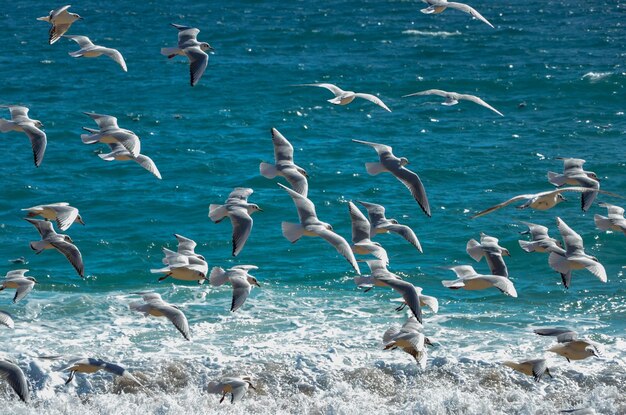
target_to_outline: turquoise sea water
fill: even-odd
[[[119,49],[126,59],[128,74],[108,58],[74,59],[66,54],[78,47],[66,38],[48,46],[48,23],[35,21],[53,6],[27,0],[1,8],[0,104],[23,104],[44,124],[49,143],[42,166],[35,169],[28,140],[22,133],[1,134],[0,197],[0,272],[23,267],[7,261],[24,255],[31,273],[40,283],[19,304],[11,304],[12,292],[0,292],[0,309],[14,314],[15,330],[0,328],[0,351],[18,362],[31,382],[32,402],[26,407],[1,383],[0,400],[4,413],[281,413],[543,414],[585,405],[607,414],[625,413],[626,293],[624,274],[626,237],[596,230],[592,215],[607,213],[597,205],[583,214],[576,196],[548,212],[507,208],[471,221],[471,214],[516,195],[551,189],[545,173],[563,169],[559,157],[579,157],[600,177],[603,189],[626,195],[625,105],[626,7],[617,1],[471,1],[496,29],[453,9],[430,17],[418,11],[426,5],[417,1],[252,2],[115,1],[82,1],[70,9],[84,17],[67,33],[88,35],[95,43]],[[278,128],[295,146],[295,161],[309,172],[310,197],[320,218],[349,240],[348,200],[362,200],[386,205],[387,215],[413,227],[423,246],[423,255],[396,235],[377,236],[390,255],[390,269],[440,300],[439,314],[425,312],[424,333],[436,342],[423,372],[406,353],[382,350],[382,333],[408,316],[393,310],[394,293],[384,289],[361,293],[352,282],[354,273],[333,248],[320,239],[304,238],[292,246],[280,233],[280,222],[298,220],[292,200],[275,182],[259,176],[258,163],[273,161],[270,127]],[[239,311],[230,314],[230,288],[158,281],[149,269],[161,267],[161,246],[175,248],[174,232],[194,239],[211,267],[254,263],[260,284]],[[543,254],[525,254],[517,244],[522,220],[545,224],[556,238],[555,216],[561,217],[583,237],[587,251],[604,263],[609,279],[605,285],[586,270],[575,271],[571,288],[565,290]],[[465,252],[466,241],[482,232],[495,236],[513,255],[505,260],[520,297],[511,299],[496,292],[447,291],[439,281],[454,277],[445,267],[466,263],[487,274],[486,263],[475,263]],[[82,281],[60,254],[48,251],[36,256],[28,246],[39,235],[22,217],[21,208],[63,201],[79,208],[87,226],[73,225],[67,232],[82,252],[88,277]],[[164,179],[160,181],[132,162],[105,163],[95,155],[103,146],[81,144],[81,126],[96,126],[82,111],[110,114],[142,138],[142,152],[154,159]],[[393,145],[395,155],[407,157],[424,182],[434,215],[427,219],[406,189],[390,175],[368,176],[363,163],[377,160],[373,149],[350,142],[354,138]],[[222,203],[235,186],[254,188],[250,201],[261,206],[246,246],[237,258],[231,257],[231,227],[228,221],[214,225],[207,216],[209,203]],[[200,28],[199,40],[208,41],[216,50],[199,85],[190,88],[187,62],[182,56],[168,61],[158,50],[177,43],[172,22]],[[146,393],[105,375],[77,376],[74,386],[64,387],[63,363],[37,359],[41,355],[97,357],[122,364],[147,384]],[[533,327],[566,325],[604,345],[604,358],[571,362],[545,351],[553,341],[533,335]],[[144,317],[127,309],[137,290],[153,290],[183,309],[189,319],[193,341],[187,343],[167,321]],[[218,396],[205,394],[206,383],[221,376],[251,374],[258,389],[236,405],[218,404]],[[390,114],[365,100],[338,107],[326,102],[332,95],[323,89],[291,86],[310,82],[331,82],[347,89],[377,94],[392,110]],[[430,87],[478,95],[505,114],[504,118],[469,102],[446,108],[438,97],[400,97]],[[504,360],[523,360],[547,356],[554,378],[538,383],[499,364]],[[624,205],[623,201],[601,195],[598,200]]]

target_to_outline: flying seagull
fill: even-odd
[[[48,16],[40,17],[37,20],[49,22],[51,25],[49,32],[49,44],[55,43],[70,27],[76,20],[82,20],[82,17],[75,13],[71,13],[67,11],[71,6],[69,4],[64,6],[50,11]]]
[[[218,381],[212,381],[208,384],[207,389],[208,393],[222,394],[220,401],[221,404],[229,392],[231,395],[231,404],[240,401],[245,395],[249,388],[256,389],[252,384],[252,378],[249,376],[244,376],[240,378],[230,377],[223,378]]]
[[[78,51],[69,52],[69,55],[76,58],[83,57],[88,58],[92,58],[104,55],[110,58],[120,65],[124,72],[127,72],[127,66],[122,55],[118,50],[93,44],[91,40],[87,36],[67,35],[62,36],[77,42],[80,47]]]
[[[13,304],[24,298],[34,287],[37,282],[35,278],[29,276],[25,276],[25,273],[29,271],[28,269],[20,269],[18,270],[14,270],[7,272],[4,280],[0,281],[0,291],[1,291],[7,288],[16,290],[13,300]],[[10,327],[13,323],[9,315],[4,324]]]
[[[29,388],[27,380],[22,370],[15,364],[9,361],[0,358],[0,378],[7,382],[23,402],[28,403],[29,401]]]
[[[21,210],[28,212],[28,217],[42,216],[45,219],[50,221],[54,220],[57,224],[59,230],[63,231],[67,230],[75,221],[85,226],[85,224],[77,208],[71,206],[65,202],[51,204],[39,205]]]
[[[505,116],[501,112],[496,109],[477,96],[466,94],[461,94],[454,92],[449,92],[437,89],[431,89],[402,96],[404,97],[417,96],[430,95],[436,95],[446,98],[442,105],[450,106],[458,104],[458,100],[466,100],[470,101],[487,108],[491,110],[501,116]]]
[[[134,158],[140,156],[141,144],[139,137],[134,132],[119,127],[117,118],[109,115],[98,114],[94,113],[84,112],[84,114],[92,118],[97,123],[99,130],[84,127],[82,128],[91,134],[82,134],[81,139],[84,144],[93,144],[98,142],[108,144],[120,143]]]
[[[492,274],[495,275],[499,275],[508,278],[508,270],[502,256],[510,256],[509,250],[498,245],[499,240],[497,238],[481,233],[480,243],[474,239],[469,240],[466,246],[466,252],[476,261],[480,261],[484,256]]]
[[[387,219],[385,216],[385,208],[381,205],[360,201],[358,202],[365,207],[368,213],[369,219],[371,225],[370,232],[370,238],[374,237],[374,235],[384,233],[395,233],[401,236],[410,243],[421,253],[423,252],[420,242],[412,229],[405,225],[401,224],[395,219]]]
[[[62,370],[70,372],[69,376],[65,383],[67,386],[74,378],[75,373],[94,373],[100,370],[102,370],[127,379],[134,382],[140,386],[144,386],[139,381],[122,366],[99,359],[95,358],[81,358],[69,362],[69,366]]]
[[[547,350],[565,357],[569,362],[572,360],[581,360],[590,357],[600,357],[601,353],[599,344],[590,340],[584,339],[578,339],[576,332],[567,328],[561,327],[549,328],[535,329],[534,333],[543,336],[552,336],[556,337],[557,345],[553,346]]]
[[[574,186],[587,188],[587,191],[583,192],[581,196],[581,206],[583,211],[587,211],[591,206],[597,195],[600,184],[599,179],[595,172],[582,170],[585,160],[573,158],[556,158],[563,161],[564,165],[563,175],[550,171],[547,174],[549,182],[558,187],[568,184]]]
[[[302,168],[296,165],[293,160],[294,150],[289,141],[276,129],[272,128],[271,130],[274,149],[275,165],[263,162],[260,163],[260,174],[267,178],[272,179],[277,176],[282,176],[287,180],[295,191],[307,198],[308,191],[307,172]]]
[[[228,282],[230,282],[233,288],[233,294],[230,311],[233,312],[242,306],[249,295],[253,286],[261,287],[257,280],[257,279],[248,273],[249,271],[258,269],[258,267],[251,265],[239,265],[225,270],[220,267],[214,267],[211,271],[209,278],[210,284],[213,286],[220,286]]]
[[[170,59],[178,55],[185,56],[189,59],[190,65],[190,83],[192,87],[196,85],[205,71],[208,65],[208,55],[205,51],[210,52],[214,50],[207,42],[198,42],[197,36],[200,31],[199,29],[171,23],[170,25],[178,29],[178,47],[161,48],[161,53]]]
[[[109,153],[97,154],[100,158],[106,161],[127,161],[132,160],[151,173],[158,179],[162,178],[160,173],[155,163],[150,157],[140,154],[135,157],[123,146],[118,143],[107,143],[111,151]]]
[[[425,14],[435,14],[442,13],[447,7],[459,10],[469,14],[493,28],[495,27],[485,18],[477,11],[473,8],[463,3],[454,2],[450,2],[446,0],[421,0],[428,5],[428,7],[419,11]]]
[[[48,249],[55,249],[59,252],[64,255],[79,275],[84,278],[84,267],[81,253],[73,243],[72,239],[67,235],[59,234],[55,232],[51,222],[42,220],[26,218],[24,219],[35,226],[41,236],[41,240],[30,242],[30,247],[38,254]]]
[[[358,93],[351,91],[345,91],[333,84],[327,83],[315,83],[311,84],[306,84],[294,85],[297,86],[309,86],[325,88],[332,92],[336,97],[327,101],[336,105],[346,105],[351,103],[356,98],[362,98],[374,103],[389,112],[392,112],[384,103],[383,101],[374,95],[363,93]]]
[[[190,340],[190,331],[187,319],[183,312],[176,306],[164,301],[158,293],[147,293],[136,293],[142,295],[144,302],[134,302],[129,305],[131,310],[143,313],[146,316],[151,315],[157,317],[166,317],[176,328],[183,336],[186,340]]]
[[[1,106],[9,109],[11,116],[11,120],[0,119],[0,131],[4,133],[11,131],[24,132],[30,140],[33,152],[35,166],[39,167],[43,159],[47,144],[47,136],[41,129],[43,126],[42,121],[31,119],[28,116],[29,108],[21,106]]]
[[[610,230],[626,234],[626,219],[624,218],[624,214],[625,210],[622,207],[602,202],[598,204],[601,207],[607,208],[608,212],[608,217],[603,216],[598,214],[594,215],[594,221],[598,229],[603,230]]]
[[[550,373],[545,359],[535,359],[533,360],[529,360],[518,363],[510,361],[506,361],[502,363],[504,365],[529,376],[532,376],[537,383],[544,375],[552,377]]]

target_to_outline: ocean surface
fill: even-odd
[[[39,283],[23,301],[12,304],[13,289],[0,292],[0,308],[14,315],[15,330],[0,327],[0,353],[16,361],[30,381],[31,402],[27,407],[0,381],[0,412],[8,414],[184,414],[199,413],[268,414],[548,414],[571,408],[590,407],[603,414],[626,414],[626,236],[595,229],[593,214],[607,214],[597,204],[584,214],[577,193],[551,211],[518,210],[511,206],[475,220],[470,215],[518,194],[551,190],[545,173],[562,170],[561,156],[586,159],[585,169],[597,172],[604,190],[626,195],[626,5],[618,1],[470,1],[494,25],[495,29],[456,10],[425,16],[421,1],[235,2],[84,0],[69,9],[83,16],[67,33],[87,35],[96,43],[119,49],[126,59],[128,74],[107,57],[75,59],[66,54],[78,46],[67,38],[48,45],[48,23],[34,20],[60,4],[26,0],[4,4],[1,10],[0,104],[23,104],[44,124],[49,144],[41,167],[34,168],[29,140],[22,133],[1,134],[0,273],[26,267]],[[433,340],[425,370],[419,369],[411,356],[400,351],[383,351],[382,334],[388,327],[401,325],[409,314],[394,311],[396,293],[380,287],[365,293],[356,288],[351,267],[330,245],[318,238],[305,238],[292,245],[281,234],[280,221],[298,221],[293,201],[275,182],[259,175],[259,162],[273,162],[271,127],[280,130],[295,147],[295,162],[309,171],[310,197],[320,218],[349,240],[348,200],[384,204],[388,214],[413,228],[423,245],[423,255],[395,234],[375,237],[390,254],[390,269],[439,299],[440,313],[424,312],[424,334]],[[170,280],[159,283],[149,269],[161,267],[162,247],[176,248],[175,232],[194,239],[211,267],[254,263],[259,284],[239,311],[229,312],[232,289]],[[586,270],[575,271],[570,289],[566,291],[544,255],[523,253],[518,244],[523,220],[544,224],[555,238],[557,215],[582,236],[587,250],[605,265],[609,282],[603,283]],[[512,299],[496,290],[473,292],[447,290],[440,282],[455,275],[444,267],[467,263],[488,274],[486,262],[475,263],[465,252],[466,242],[482,232],[497,237],[512,255],[505,260],[520,297]],[[20,209],[53,202],[68,202],[79,209],[86,225],[74,224],[67,232],[82,252],[87,277],[82,281],[62,255],[50,250],[36,256],[28,244],[39,237]],[[83,110],[112,115],[142,139],[142,152],[154,159],[164,179],[158,180],[134,162],[105,162],[96,155],[107,147],[81,143],[81,127],[96,127]],[[422,177],[432,208],[432,218],[427,218],[402,184],[390,175],[368,176],[363,163],[377,160],[374,150],[351,142],[351,138],[389,144]],[[250,238],[238,258],[231,257],[231,223],[214,224],[207,217],[209,203],[223,203],[234,186],[255,189],[249,201],[260,206]],[[176,46],[177,32],[169,22],[199,27],[199,38],[216,48],[198,85],[190,88],[187,59],[160,56],[160,47]],[[570,362],[547,350],[554,340],[533,335],[533,327],[567,326],[603,345],[603,357]],[[190,321],[192,341],[186,341],[168,321],[129,311],[141,290],[153,290],[182,309]],[[72,385],[64,386],[66,361],[73,356],[97,357],[123,365],[146,385],[143,390],[108,374],[78,375]],[[219,396],[206,393],[207,382],[226,376],[252,375],[256,389],[235,405],[219,404]],[[328,81],[346,89],[377,94],[392,110],[391,114],[363,99],[342,107],[329,104],[330,91],[292,85]],[[469,101],[442,107],[440,97],[400,97],[430,88],[476,94],[505,114],[504,118]],[[523,360],[547,357],[553,377],[537,382],[500,364],[504,360]],[[600,194],[597,200],[624,205],[625,201]],[[23,255],[27,266],[8,262]]]

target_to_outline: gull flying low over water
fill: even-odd
[[[28,116],[29,108],[21,106],[0,106],[9,109],[11,116],[11,120],[0,119],[0,132],[6,133],[10,131],[23,132],[27,135],[31,143],[35,166],[39,167],[43,159],[47,144],[47,136],[41,129],[43,126],[42,121],[31,119]]]
[[[603,230],[610,230],[620,232],[626,234],[626,220],[624,217],[624,208],[614,205],[602,202],[598,204],[601,207],[607,208],[608,212],[608,217],[603,216],[598,214],[594,215],[594,221],[598,229]]]
[[[29,401],[29,393],[30,393],[27,380],[22,370],[14,363],[0,358],[0,378],[7,382],[23,402],[28,403]]]
[[[73,243],[72,239],[67,235],[59,234],[55,232],[51,222],[42,220],[25,218],[25,220],[34,225],[40,234],[42,240],[30,242],[30,247],[38,254],[48,249],[55,249],[59,252],[64,255],[79,275],[84,278],[84,267],[81,253]]]
[[[110,58],[120,65],[124,72],[127,72],[127,66],[121,53],[115,49],[93,44],[91,40],[87,36],[69,35],[63,35],[63,36],[76,42],[81,48],[77,51],[69,52],[69,56],[76,58],[84,57],[87,58],[92,58],[104,55]]]
[[[109,153],[97,154],[100,158],[106,161],[126,161],[131,160],[137,162],[142,167],[154,175],[156,178],[161,179],[161,175],[155,163],[150,157],[140,154],[135,157],[122,145],[118,143],[107,143],[111,150]]]
[[[252,378],[249,376],[244,376],[240,378],[230,377],[223,378],[218,381],[212,381],[208,384],[207,389],[208,393],[222,394],[220,401],[221,404],[229,392],[231,395],[231,404],[240,401],[245,395],[249,388],[256,389],[252,384]]]
[[[13,299],[13,304],[24,298],[34,287],[37,282],[35,278],[29,276],[25,276],[25,273],[29,271],[28,269],[20,269],[18,270],[14,270],[7,272],[4,280],[0,282],[0,291],[1,291],[7,288],[12,289],[16,289],[15,295]],[[9,314],[8,318],[3,318],[3,324],[4,324],[12,328],[13,323]]]
[[[539,382],[544,375],[548,375],[552,378],[553,377],[550,373],[545,359],[535,359],[533,360],[529,360],[518,363],[510,361],[506,361],[502,363],[504,365],[529,376],[532,376],[536,382]]]
[[[49,44],[55,43],[70,27],[76,20],[82,20],[82,17],[75,13],[71,13],[67,11],[71,6],[67,5],[50,11],[48,16],[40,17],[37,20],[49,22],[51,25],[49,32]]]
[[[552,249],[561,247],[560,241],[550,237],[548,234],[548,228],[544,226],[522,221],[524,225],[528,226],[529,230],[521,232],[519,234],[530,234],[532,239],[531,241],[518,240],[518,243],[523,250],[527,252],[532,252],[549,253]]]
[[[143,313],[146,317],[150,315],[157,317],[166,317],[178,330],[186,340],[190,340],[190,331],[187,319],[183,312],[176,306],[164,301],[158,293],[136,293],[140,294],[145,302],[134,302],[129,305],[131,310]]]
[[[556,328],[551,328],[535,329],[534,333],[543,336],[555,336],[558,344],[547,350],[565,357],[570,362],[573,360],[581,360],[592,356],[596,357],[600,357],[601,354],[599,344],[590,340],[584,339],[578,339],[576,331],[561,327]]]
[[[556,271],[560,273],[565,288],[569,288],[571,281],[571,276],[572,270],[583,269],[584,267],[603,282],[607,283],[607,275],[605,269],[596,257],[586,254],[584,250],[583,241],[581,237],[563,221],[558,216],[556,219],[558,228],[565,245],[565,249],[558,247],[552,248],[549,258],[549,265]]]
[[[90,128],[82,127],[91,134],[81,134],[81,140],[86,144],[102,143],[109,144],[118,143],[124,147],[134,157],[140,156],[141,145],[139,137],[132,131],[125,129],[119,128],[117,118],[112,116],[86,112],[83,113],[91,118],[98,124],[99,131]]]
[[[383,247],[378,243],[370,241],[370,223],[355,205],[351,202],[349,202],[349,209],[352,225],[352,240],[353,244],[351,245],[352,253],[364,255],[372,255],[388,265],[389,261],[387,253]]]
[[[282,188],[291,196],[296,207],[300,221],[300,224],[285,222],[281,222],[281,227],[283,236],[292,243],[297,242],[302,236],[321,237],[333,246],[350,264],[360,276],[360,271],[354,255],[350,246],[346,240],[335,232],[330,224],[320,221],[317,216],[313,202],[309,199],[279,183],[276,183]]]
[[[202,285],[207,278],[208,266],[207,262],[197,256],[190,256],[178,253],[163,247],[163,251],[166,257],[162,260],[167,266],[160,269],[150,269],[151,273],[161,273],[166,274],[158,279],[162,281],[169,277],[180,280],[187,281],[196,281]]]
[[[367,145],[373,148],[379,156],[380,162],[365,163],[368,174],[373,175],[377,175],[384,172],[390,172],[409,189],[412,195],[427,216],[431,218],[431,213],[429,204],[425,189],[421,180],[417,174],[403,166],[409,163],[408,159],[404,157],[398,158],[392,152],[392,147],[387,145],[364,141],[353,139],[352,141],[358,143]]]
[[[561,174],[549,171],[547,175],[549,182],[558,187],[568,184],[574,186],[587,188],[587,191],[583,192],[581,196],[581,205],[583,211],[587,211],[591,206],[597,195],[600,185],[598,176],[593,172],[583,170],[582,166],[586,161],[582,159],[570,158],[556,158],[564,161],[564,172]]]
[[[377,204],[360,201],[358,202],[365,207],[368,213],[371,228],[370,229],[370,238],[374,237],[377,234],[393,232],[401,236],[410,243],[421,253],[423,252],[421,245],[417,237],[411,228],[405,225],[399,224],[396,219],[387,219],[385,216],[385,208],[382,206]]]
[[[170,25],[178,29],[178,47],[161,48],[161,53],[170,59],[178,55],[185,56],[189,59],[190,65],[190,83],[192,87],[196,85],[205,71],[208,65],[208,55],[205,51],[210,52],[214,50],[207,42],[198,42],[197,37],[200,31],[199,29],[171,23]]]
[[[254,204],[248,203],[247,199],[254,191],[250,188],[244,188],[238,187],[231,192],[224,205],[210,204],[209,209],[209,217],[213,222],[217,223],[221,222],[224,218],[229,217],[233,227],[232,242],[233,244],[232,255],[237,256],[243,248],[250,234],[253,224],[251,214],[262,210],[258,205]]]
[[[260,174],[269,179],[273,179],[277,176],[282,176],[287,180],[295,191],[306,197],[308,193],[308,184],[307,180],[308,176],[305,170],[295,164],[293,160],[294,150],[289,141],[276,129],[272,128],[271,130],[274,149],[275,161],[275,165],[263,162],[260,163]]]
[[[8,313],[4,311],[0,310],[0,324],[12,329],[14,328],[14,322],[12,316]],[[0,287],[0,291],[4,288]]]
[[[503,259],[503,255],[510,256],[509,250],[498,245],[499,240],[497,238],[481,233],[480,243],[474,239],[469,240],[466,246],[466,251],[475,261],[479,262],[484,256],[492,274],[495,275],[499,275],[508,278],[508,269]]]
[[[63,231],[67,230],[75,221],[85,226],[85,224],[77,208],[71,206],[65,202],[56,203],[36,206],[24,209],[21,211],[28,211],[28,217],[42,216],[45,219],[50,221],[54,220],[57,224],[59,230]]]
[[[427,359],[427,352],[426,345],[432,345],[431,341],[418,331],[423,326],[413,317],[409,317],[401,328],[393,327],[389,328],[383,335],[384,350],[392,350],[398,348],[414,357],[418,365],[423,369],[425,368]]]
[[[332,92],[336,97],[327,101],[336,105],[346,105],[351,103],[356,98],[362,98],[374,103],[389,112],[392,112],[384,103],[383,101],[374,95],[363,93],[358,93],[351,91],[345,91],[333,84],[327,83],[315,83],[311,84],[300,84],[294,86],[309,86],[325,88]]]
[[[230,311],[234,312],[243,305],[250,293],[253,285],[259,287],[260,285],[255,277],[249,274],[248,271],[258,269],[258,267],[251,265],[238,265],[226,270],[220,267],[214,267],[211,271],[209,278],[210,284],[213,286],[220,286],[228,282],[230,282],[233,288],[233,294]]]
[[[69,366],[62,370],[70,372],[69,376],[65,383],[68,384],[74,379],[75,373],[94,373],[102,370],[127,379],[134,382],[140,386],[143,386],[138,380],[123,367],[119,365],[104,361],[104,360],[93,358],[83,358],[81,359],[76,359],[69,362]]]
[[[430,95],[436,95],[446,98],[442,105],[450,106],[458,104],[458,100],[466,100],[470,101],[487,108],[491,110],[501,116],[505,116],[501,112],[496,109],[477,96],[466,94],[461,94],[454,92],[449,92],[437,89],[431,89],[402,96],[404,97],[417,96]]]
[[[473,8],[463,3],[454,2],[450,2],[446,0],[421,0],[425,3],[429,5],[427,8],[419,10],[425,14],[435,14],[442,13],[447,7],[459,10],[469,14],[493,28],[495,27],[485,18],[477,11]]]
[[[442,281],[442,286],[452,289],[479,290],[495,287],[505,294],[513,297],[517,297],[517,292],[512,282],[507,277],[492,275],[484,275],[478,274],[470,265],[462,265],[449,268],[456,273],[458,280],[446,280]]]

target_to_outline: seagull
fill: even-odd
[[[330,224],[320,221],[317,216],[313,202],[309,199],[279,183],[278,183],[292,198],[297,209],[300,222],[299,224],[286,222],[281,222],[281,227],[283,236],[292,243],[296,242],[303,236],[310,236],[314,237],[319,236],[335,247],[338,252],[345,258],[360,276],[360,271],[354,255],[347,241],[335,232]]]
[[[297,86],[311,86],[325,88],[332,92],[336,97],[327,101],[336,105],[346,105],[351,103],[356,98],[362,98],[374,103],[389,112],[392,112],[384,103],[383,101],[374,95],[363,93],[356,93],[352,91],[345,91],[333,84],[327,83],[315,83],[311,84],[306,84],[294,85]]]
[[[562,280],[565,288],[569,288],[571,281],[571,271],[585,268],[598,278],[603,282],[607,283],[607,275],[605,269],[596,257],[589,255],[585,253],[582,238],[563,221],[558,217],[556,218],[558,230],[563,238],[565,249],[558,247],[552,249],[549,256],[549,264],[553,269],[561,274]]]
[[[581,360],[591,356],[600,357],[601,353],[598,343],[584,339],[578,339],[576,331],[561,327],[556,328],[551,328],[535,329],[534,333],[544,336],[555,336],[557,340],[558,344],[547,350],[560,355],[566,358],[569,363],[572,360]]]
[[[413,317],[409,317],[401,328],[393,327],[389,328],[383,335],[384,350],[392,350],[398,348],[414,357],[419,366],[423,369],[425,369],[427,358],[427,352],[426,345],[432,345],[430,340],[417,330],[421,329],[421,324]]]
[[[544,226],[527,222],[520,222],[526,225],[529,229],[528,231],[520,232],[520,234],[530,234],[533,240],[531,241],[518,240],[519,244],[522,249],[527,252],[532,252],[549,253],[552,249],[561,247],[560,241],[550,237],[548,234],[548,228]]]
[[[431,217],[430,208],[425,189],[418,175],[404,167],[410,162],[404,157],[399,158],[392,154],[392,147],[381,144],[353,139],[352,141],[358,143],[370,146],[376,151],[380,159],[380,162],[366,163],[366,169],[369,175],[376,175],[385,172],[390,172],[409,189],[413,197],[418,203],[427,216]]]
[[[519,201],[526,200],[525,203],[517,207],[519,209],[523,209],[530,208],[538,210],[547,210],[566,200],[561,193],[568,192],[588,192],[589,189],[582,187],[567,187],[533,194],[524,194],[516,196],[506,201],[484,210],[472,216],[472,219],[482,216]],[[598,192],[621,198],[621,196],[611,193],[599,190]]]
[[[28,217],[32,217],[41,216],[47,220],[52,221],[52,220],[56,221],[59,230],[63,231],[67,230],[75,221],[85,226],[85,224],[77,208],[71,206],[65,202],[51,204],[39,205],[21,210],[28,212]]]
[[[277,176],[282,176],[287,180],[295,191],[307,198],[308,191],[307,172],[302,168],[294,164],[293,157],[294,149],[288,140],[276,129],[272,128],[271,130],[274,149],[275,165],[264,162],[260,163],[260,174],[269,179],[273,179]]]
[[[62,370],[70,372],[69,376],[65,383],[67,386],[74,378],[75,373],[94,373],[102,370],[122,377],[134,382],[140,386],[143,386],[138,380],[123,367],[119,365],[104,361],[104,360],[93,358],[83,358],[79,359],[76,359],[70,362],[68,367]]]
[[[458,279],[453,281],[447,280],[442,281],[442,286],[452,289],[479,290],[495,287],[505,294],[513,297],[517,297],[517,292],[512,282],[507,278],[502,276],[477,274],[473,267],[466,265],[462,265],[449,268],[457,275]]]
[[[140,156],[141,145],[139,137],[132,131],[125,129],[119,128],[116,117],[100,114],[85,112],[83,113],[92,118],[97,124],[100,130],[96,130],[84,127],[82,128],[92,134],[81,134],[81,141],[86,144],[103,143],[107,144],[120,143],[134,157]]]
[[[352,227],[352,240],[353,244],[350,246],[354,254],[371,255],[381,260],[388,265],[389,261],[387,253],[383,247],[379,244],[370,240],[370,223],[354,204],[355,203],[349,202],[349,212],[351,217]]]
[[[583,170],[582,166],[586,161],[582,159],[570,158],[556,158],[564,161],[564,172],[561,174],[549,171],[547,175],[549,182],[558,187],[568,184],[574,186],[588,188],[581,196],[581,205],[583,211],[587,211],[591,206],[597,195],[600,185],[598,176],[593,172]]]
[[[146,316],[151,315],[157,317],[166,317],[178,330],[186,340],[190,340],[190,332],[187,319],[183,312],[176,306],[165,302],[158,293],[144,293],[136,293],[142,295],[142,297],[145,302],[134,302],[129,305],[131,310],[141,312]]]
[[[466,100],[470,101],[487,108],[491,110],[501,116],[505,116],[502,113],[490,105],[480,98],[474,95],[464,94],[460,94],[456,92],[450,92],[437,89],[432,89],[405,95],[403,97],[430,95],[436,95],[446,98],[442,105],[450,106],[458,104],[458,100]]]
[[[359,201],[367,210],[371,226],[370,231],[370,238],[377,234],[393,232],[401,236],[410,243],[421,253],[423,253],[421,245],[417,237],[411,228],[405,225],[399,224],[397,220],[393,219],[387,219],[385,216],[385,208],[382,206],[377,204]]]
[[[418,295],[420,306],[422,308],[427,307],[434,313],[438,313],[439,305],[438,299],[436,297],[425,295],[421,292],[424,290],[420,287],[415,286],[415,289]],[[405,308],[407,304],[404,298],[398,298],[390,300],[392,301],[404,303],[397,307],[395,311],[400,311]]]
[[[17,290],[13,299],[13,304],[24,298],[33,288],[37,282],[35,278],[29,276],[25,276],[25,273],[29,271],[28,269],[11,270],[5,275],[5,279],[0,284],[0,291],[1,291],[7,288]],[[8,320],[12,326],[13,323],[9,316]]]
[[[77,51],[69,52],[69,56],[77,58],[83,57],[88,58],[98,57],[104,55],[109,57],[121,66],[124,72],[127,72],[127,66],[121,53],[115,49],[93,44],[91,40],[87,36],[67,35],[63,35],[63,37],[70,39],[76,42],[81,48]]]
[[[38,254],[48,249],[55,249],[65,256],[79,275],[84,278],[84,266],[81,253],[73,243],[72,239],[67,235],[57,234],[54,230],[51,222],[35,219],[25,218],[25,220],[34,225],[40,234],[42,239],[39,241],[30,242],[30,247]]]
[[[178,242],[177,253],[190,257],[195,257],[201,260],[205,261],[205,257],[196,253],[195,250],[197,243],[191,239],[185,237],[179,234],[174,234],[174,236]],[[164,259],[164,263],[167,264],[167,263]]]
[[[83,18],[79,15],[75,13],[71,13],[67,11],[71,6],[67,5],[54,10],[51,10],[47,16],[37,18],[37,20],[49,22],[52,25],[49,31],[49,44],[55,43],[70,27],[76,20],[82,20]]]
[[[196,85],[205,71],[208,64],[209,57],[205,51],[211,52],[214,50],[207,42],[198,42],[197,36],[200,31],[199,29],[171,23],[170,25],[179,30],[178,37],[178,46],[174,48],[162,48],[161,53],[170,59],[178,55],[187,56],[190,62],[190,82],[192,87]]]
[[[601,207],[607,208],[608,212],[608,217],[603,216],[598,214],[594,215],[594,221],[598,229],[603,230],[611,230],[619,232],[626,234],[626,220],[624,217],[624,208],[614,205],[602,202],[598,204]]]
[[[536,382],[540,381],[544,374],[553,377],[550,373],[545,359],[535,359],[533,360],[529,360],[518,363],[510,361],[506,361],[502,363],[502,364],[522,373],[533,377]]]
[[[30,140],[33,152],[35,166],[39,167],[42,162],[46,148],[47,142],[47,136],[41,129],[43,126],[42,121],[31,119],[28,116],[29,108],[21,106],[2,106],[9,109],[11,116],[11,120],[0,119],[0,132],[6,133],[10,131],[23,132],[27,135]]]
[[[0,310],[0,324],[12,329],[14,328],[14,322],[12,316],[8,313],[4,311]],[[3,289],[1,288],[0,288],[1,291]]]
[[[0,378],[7,382],[23,402],[28,403],[29,401],[29,393],[30,393],[27,380],[22,370],[15,364],[9,361],[0,358]]]
[[[222,394],[220,401],[221,404],[228,393],[231,393],[231,405],[243,398],[248,390],[248,388],[256,389],[252,384],[252,378],[249,376],[244,376],[241,378],[229,377],[223,378],[219,381],[211,381],[208,385],[207,390],[209,393]]]
[[[449,2],[446,0],[421,0],[425,3],[429,5],[427,8],[419,10],[425,14],[437,14],[442,12],[448,7],[462,11],[468,13],[477,19],[485,23],[494,29],[494,26],[477,11],[473,8],[463,3],[453,2]]]
[[[154,175],[156,178],[161,179],[161,175],[155,163],[150,157],[140,154],[135,157],[125,148],[120,143],[115,142],[106,144],[110,147],[111,152],[103,154],[97,154],[100,158],[106,161],[126,161],[131,160],[137,162],[142,167]]]
[[[161,273],[166,274],[158,279],[162,281],[169,277],[180,280],[187,281],[196,281],[202,285],[207,278],[208,266],[207,262],[197,256],[188,256],[163,248],[163,250],[165,257],[163,261],[167,266],[160,269],[150,269],[151,273]]]
[[[251,265],[238,265],[226,270],[220,267],[214,267],[211,271],[209,278],[210,284],[213,286],[220,286],[228,282],[230,282],[233,288],[233,294],[230,311],[233,312],[242,306],[249,295],[253,285],[259,287],[260,285],[255,277],[254,277],[247,272],[258,269],[258,267]]]
[[[248,203],[247,199],[254,191],[250,188],[236,187],[230,194],[224,205],[211,204],[209,207],[209,217],[213,222],[218,223],[222,221],[225,217],[229,217],[233,227],[232,239],[233,243],[232,256],[237,256],[243,248],[250,234],[253,224],[251,214],[257,211],[263,211],[258,205],[254,204]]]
[[[505,248],[499,246],[497,238],[481,233],[480,243],[474,239],[469,240],[466,246],[467,253],[476,261],[480,261],[484,256],[493,275],[499,275],[508,278],[508,269],[503,259],[503,255],[511,257],[509,251]]]

